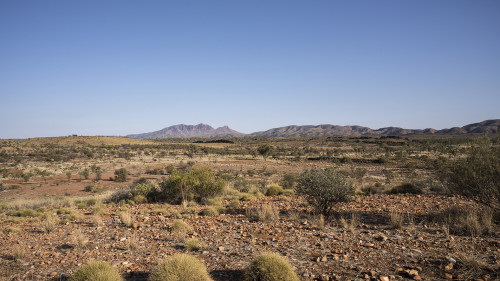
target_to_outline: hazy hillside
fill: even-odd
[[[141,139],[155,139],[178,138],[191,138],[214,137],[231,137],[244,136],[244,134],[238,132],[231,129],[227,126],[220,127],[216,129],[208,125],[199,123],[201,124],[195,125],[186,125],[182,124],[168,127],[161,130],[148,133],[127,135],[127,137]]]

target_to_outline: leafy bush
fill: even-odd
[[[243,177],[236,177],[233,184],[235,189],[241,192],[248,192],[250,188],[250,182]]]
[[[478,147],[471,149],[465,159],[449,163],[441,168],[440,173],[443,179],[448,185],[448,189],[453,193],[462,195],[473,199],[480,203],[487,205],[496,209],[500,209],[500,147],[492,145],[489,139],[482,139]]]
[[[263,253],[256,257],[250,264],[246,270],[244,274],[244,281],[256,281],[260,280],[271,281],[298,281],[299,279],[293,268],[285,258],[280,255],[276,253]]]
[[[353,200],[355,194],[355,190],[352,184],[346,180],[343,175],[333,169],[329,168],[324,170],[305,170],[300,176],[298,183],[297,190],[299,194],[306,195],[309,202],[316,210],[317,212],[326,216],[330,215],[335,203],[340,202],[349,202]]]
[[[72,275],[69,281],[90,281],[94,280],[105,281],[119,281],[123,280],[123,279],[115,268],[108,264],[104,262],[98,261],[92,261],[82,266],[81,266],[79,270]]]
[[[161,262],[154,268],[149,277],[149,281],[183,281],[187,280],[206,281],[211,281],[212,279],[208,273],[206,268],[202,262],[196,258],[192,256],[185,254],[177,254]]]
[[[222,179],[216,177],[214,172],[213,172],[207,167],[200,168],[193,168],[184,173],[174,171],[170,177],[160,182],[161,198],[176,203],[180,203],[183,201],[188,201],[194,199],[200,202],[221,194],[226,184]]]
[[[283,188],[281,186],[274,184],[273,184],[268,187],[268,188],[265,195],[268,196],[274,196],[279,195],[283,193]]]
[[[125,168],[122,168],[115,170],[114,175],[115,173],[115,181],[118,182],[126,182],[127,180],[128,172]]]
[[[388,194],[421,194],[422,192],[421,188],[418,187],[413,184],[409,183],[404,183],[404,184],[394,187],[390,190],[389,189]]]

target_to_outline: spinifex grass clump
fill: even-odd
[[[161,262],[154,268],[149,277],[149,281],[185,281],[189,280],[204,281],[210,281],[212,280],[205,266],[201,261],[194,257],[186,254],[178,254]]]
[[[104,262],[98,261],[92,261],[88,263],[80,267],[80,268],[68,281],[122,281],[123,279],[118,272],[114,267]]]
[[[262,280],[267,281],[298,281],[299,279],[293,268],[290,264],[285,258],[280,255],[276,253],[263,253],[256,257],[250,264],[246,270],[244,276],[244,281],[258,281]]]

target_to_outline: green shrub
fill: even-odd
[[[215,173],[207,167],[203,167],[199,168],[193,168],[183,173],[174,171],[172,175],[167,179],[162,180],[159,184],[161,192],[161,199],[171,201],[174,203],[180,203],[184,201],[189,201],[194,199],[200,202],[216,196],[222,193],[226,184],[222,179],[216,177]]]
[[[122,168],[115,170],[114,175],[115,173],[115,181],[118,182],[126,182],[127,180],[128,172],[125,168]]]
[[[421,188],[418,187],[413,184],[409,183],[404,183],[404,184],[394,187],[390,190],[389,189],[388,194],[421,194],[422,192]]]
[[[192,256],[185,254],[177,254],[159,263],[152,271],[149,278],[149,281],[186,281],[190,280],[203,281],[211,281],[212,279],[208,273],[206,268],[202,262],[196,258]]]
[[[253,260],[245,271],[244,276],[244,281],[258,281],[262,280],[269,281],[298,281],[299,279],[293,268],[285,258],[280,255],[276,253],[263,253],[258,256]]]
[[[268,196],[272,196],[281,195],[283,191],[283,188],[281,186],[274,184],[273,184],[268,187],[268,188],[265,195]]]
[[[248,192],[250,188],[250,182],[243,177],[236,177],[233,184],[234,188],[235,189],[241,192]]]
[[[118,272],[114,267],[104,262],[98,261],[91,261],[84,265],[79,268],[77,272],[76,272],[70,277],[69,281],[119,281],[123,280],[123,279]]]
[[[286,173],[282,178],[280,184],[286,189],[292,189],[294,188],[296,184],[298,179],[298,175],[289,173]]]
[[[319,170],[307,170],[302,173],[298,181],[297,191],[302,195],[306,195],[309,202],[316,210],[317,212],[326,216],[330,215],[335,203],[340,202],[349,202],[353,200],[355,195],[355,188],[343,175],[335,170],[330,168],[331,169]]]

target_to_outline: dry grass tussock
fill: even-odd
[[[339,223],[342,228],[350,230],[353,233],[359,224],[359,216],[353,213],[349,215],[341,215],[339,219]]]
[[[85,249],[87,246],[89,242],[89,240],[87,236],[79,229],[77,229],[72,236],[72,242],[74,247],[78,249]]]
[[[461,273],[466,279],[466,280],[470,280],[478,278],[488,274],[494,273],[497,276],[489,276],[494,278],[492,280],[499,280],[495,278],[500,278],[500,265],[497,264],[496,266],[488,264],[477,257],[469,253],[459,252],[454,255],[457,261],[457,271]]]
[[[263,206],[256,208],[250,208],[246,210],[246,216],[255,221],[264,222],[273,221],[279,219],[279,209],[275,207],[268,205],[263,205]]]
[[[92,261],[82,266],[70,277],[69,281],[77,281],[98,280],[115,281],[119,281],[123,280],[116,268],[104,262],[98,261]]]
[[[150,281],[178,280],[187,280],[208,281],[212,280],[205,266],[201,261],[194,257],[186,254],[177,254],[159,263],[152,271],[149,278]]]
[[[43,230],[47,233],[49,233],[53,231],[57,225],[59,221],[59,219],[57,216],[51,215],[47,215],[42,221],[42,226]]]
[[[490,208],[475,209],[458,206],[452,207],[433,215],[431,219],[449,229],[449,233],[457,235],[464,235],[477,236],[495,233],[496,226],[494,222],[494,211]]]
[[[119,213],[120,218],[122,222],[125,226],[131,227],[133,224],[134,220],[130,212],[127,210],[128,211],[123,211]]]
[[[245,281],[263,280],[272,281],[298,281],[299,279],[293,268],[290,264],[287,259],[280,255],[276,253],[262,253],[253,260],[250,264],[245,271],[244,276]]]
[[[15,245],[12,249],[12,258],[16,261],[22,261],[26,259],[27,255],[27,250],[25,246],[23,245]]]

